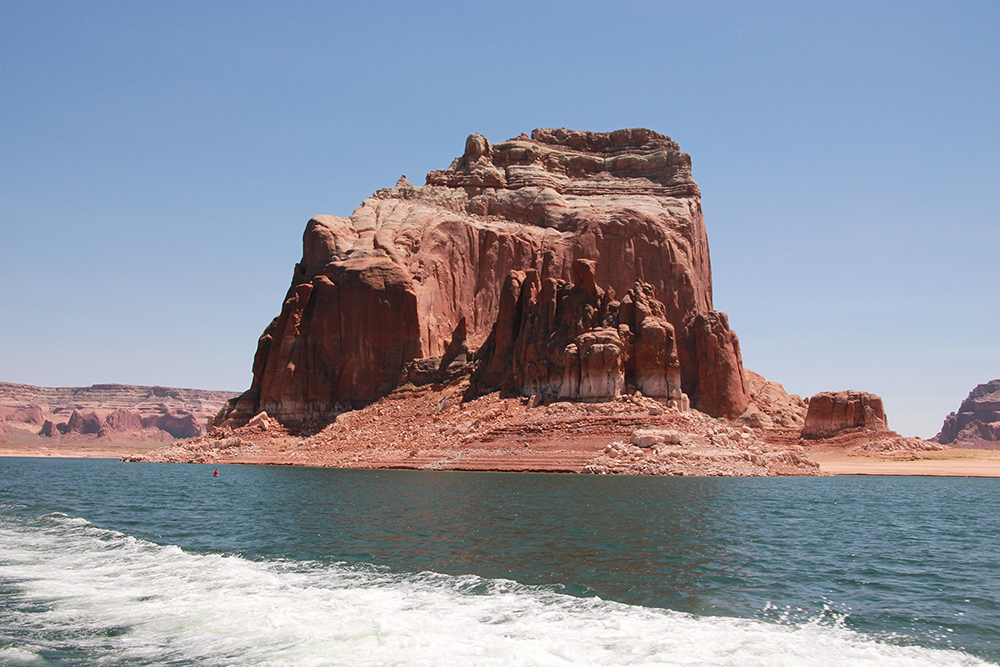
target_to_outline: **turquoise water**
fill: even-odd
[[[102,460],[0,459],[0,664],[96,665],[936,665],[994,664],[1000,657],[1000,480],[928,478],[668,478],[352,470],[223,466],[217,479],[209,466],[122,463]]]

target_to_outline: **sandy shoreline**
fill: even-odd
[[[819,451],[807,451],[810,457],[820,465],[821,472],[831,475],[967,477],[979,477],[1000,478],[1000,450],[954,449],[930,452],[908,452],[892,455],[860,456],[843,452]],[[94,458],[115,459],[144,454],[150,451],[149,445],[135,447],[124,444],[58,447],[21,446],[4,443],[0,445],[0,457],[59,458]],[[491,468],[497,471],[516,471],[522,461],[495,459]],[[234,461],[218,461],[218,464],[289,465],[287,461]]]
[[[75,444],[67,446],[51,445],[53,446],[21,445],[2,442],[0,446],[0,457],[55,458],[90,458],[119,459],[126,456],[140,455],[164,444],[158,443],[151,447],[148,442],[137,445],[129,444],[112,444],[96,443],[92,445],[85,445]]]
[[[1000,452],[994,450],[954,449],[935,452],[923,452],[893,456],[860,456],[831,452],[810,452],[810,457],[819,463],[822,471],[836,475],[920,476],[977,477],[1000,477]]]

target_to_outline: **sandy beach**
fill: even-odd
[[[860,456],[837,452],[810,452],[810,458],[819,463],[822,471],[836,475],[901,475],[969,477],[1000,477],[1000,451],[952,448],[947,450],[926,452],[907,452],[902,454],[878,456]]]
[[[16,444],[0,440],[0,457],[30,457],[53,458],[111,458],[115,459],[147,452],[164,445],[162,443],[107,443],[101,442],[45,445],[27,444]]]
[[[842,451],[823,451],[823,447],[807,448],[808,456],[818,463],[823,473],[837,475],[984,477],[1000,477],[1000,451],[990,450],[953,448],[939,451],[910,451],[877,455],[859,455]],[[27,445],[0,442],[0,457],[120,458],[146,454],[163,443],[77,443],[47,446]],[[510,461],[494,458],[491,462],[494,470],[518,470],[523,454]],[[280,462],[261,459],[257,460],[231,460],[224,463],[276,464]],[[322,465],[319,461],[313,465]]]

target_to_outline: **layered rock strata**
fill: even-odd
[[[845,430],[860,428],[874,430],[887,430],[887,420],[881,398],[873,394],[856,391],[844,391],[840,392],[821,392],[808,399],[808,408],[801,434],[803,438],[815,439],[832,437]]]
[[[0,420],[10,426],[48,437],[79,435],[103,437],[120,437],[145,431],[144,436],[157,435],[149,431],[161,432],[167,438],[188,438],[202,435],[210,421],[225,402],[235,396],[233,392],[110,384],[103,384],[83,387],[48,388],[12,383],[0,383]]]
[[[591,399],[617,395],[633,381],[638,389],[677,403],[686,392],[694,406],[714,415],[739,416],[750,402],[736,339],[723,314],[713,312],[709,252],[698,187],[691,176],[691,160],[670,138],[642,128],[599,133],[544,128],[495,145],[480,135],[469,136],[464,154],[447,169],[429,173],[424,187],[415,187],[402,177],[395,187],[377,192],[347,218],[317,216],[307,223],[302,256],[280,314],[259,339],[251,388],[219,414],[218,423],[238,425],[264,410],[288,426],[322,425],[349,408],[365,405],[407,382],[438,381],[473,371],[472,354],[492,336],[493,354],[474,356],[487,366],[482,385],[505,384],[517,392]],[[556,328],[544,330],[541,309],[522,322],[519,306],[550,309],[565,297],[592,311],[574,323],[546,320]],[[630,292],[656,314],[623,324],[610,308],[616,294],[622,310]],[[519,365],[503,378],[497,359],[516,359]],[[575,274],[579,260],[594,260],[586,280]],[[562,347],[542,338],[558,329]]]
[[[962,403],[957,413],[950,413],[945,419],[940,432],[932,439],[937,443],[961,447],[988,449],[1000,449],[1000,378],[977,386]]]

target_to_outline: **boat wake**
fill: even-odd
[[[853,632],[832,616],[786,622],[696,616],[667,610],[627,605],[592,597],[577,598],[547,587],[525,586],[508,580],[429,573],[397,573],[384,568],[339,563],[249,559],[233,554],[198,554],[140,539],[56,513],[35,518],[0,511],[0,664],[205,665],[428,665],[538,665],[792,665],[965,666],[989,664],[965,653],[917,646]]]

